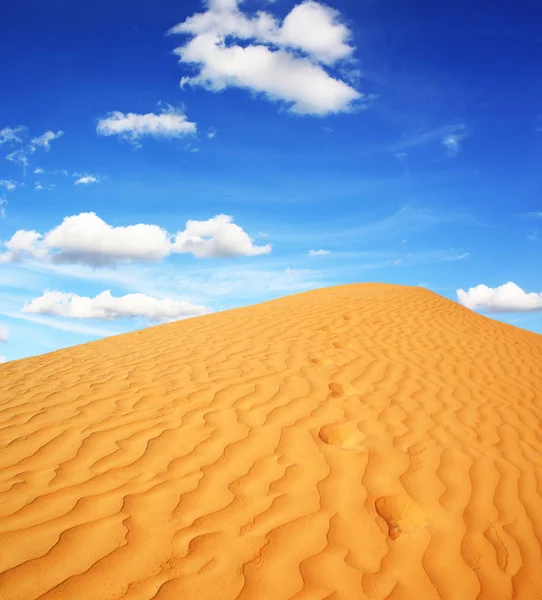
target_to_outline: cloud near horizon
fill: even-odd
[[[153,322],[170,321],[202,315],[212,312],[208,307],[170,299],[161,299],[137,293],[116,297],[111,294],[110,290],[106,290],[95,297],[88,297],[80,296],[74,293],[65,293],[58,291],[47,291],[41,296],[24,305],[22,309],[22,313],[34,313],[57,316],[66,318],[111,320],[118,319],[144,317]]]
[[[271,253],[271,245],[255,246],[252,238],[227,215],[217,215],[205,221],[187,220],[184,230],[172,235],[158,225],[142,224],[114,227],[108,224],[94,213],[90,212],[64,218],[61,224],[44,234],[35,231],[19,230],[4,245],[8,251],[0,255],[0,263],[12,263],[27,259],[60,263],[78,263],[96,267],[112,266],[119,262],[134,261],[159,261],[174,253],[189,253],[198,258],[210,258],[263,255]]]
[[[330,75],[326,69],[345,59],[350,60],[355,48],[350,44],[351,32],[342,22],[339,11],[314,1],[307,0],[294,7],[281,23],[269,13],[260,11],[252,19],[240,11],[237,0],[208,2],[208,11],[198,13],[171,28],[168,33],[190,36],[191,40],[173,50],[181,63],[200,69],[197,75],[181,77],[181,85],[200,86],[211,91],[220,91],[228,87],[242,88],[261,94],[269,100],[286,102],[291,112],[302,114],[323,115],[351,110],[355,102],[365,98],[360,92],[341,80]],[[232,39],[242,40],[243,45],[230,43]]]
[[[495,288],[491,288],[482,284],[471,288],[466,291],[462,289],[457,289],[457,297],[460,304],[472,310],[484,310],[488,312],[515,312],[542,311],[542,293],[526,292],[520,287],[511,281]]]

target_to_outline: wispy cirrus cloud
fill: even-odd
[[[23,137],[26,131],[26,127],[22,126],[17,126],[15,127],[6,127],[0,130],[0,145],[8,143],[23,143]]]
[[[0,187],[4,187],[7,191],[13,191],[15,190],[17,186],[16,182],[15,182],[11,180],[0,180]]]
[[[441,141],[442,145],[446,148],[449,156],[456,156],[461,150],[461,143],[467,136],[466,129],[464,125],[458,125],[453,130],[446,134],[444,136]]]
[[[63,136],[64,132],[60,130],[55,132],[50,130],[45,132],[40,136],[35,137],[31,139],[30,144],[34,148],[38,147],[42,147],[47,151],[49,151],[51,146],[51,142]]]
[[[49,152],[52,141],[64,135],[64,132],[60,130],[56,132],[49,130],[38,136],[31,139],[29,143],[6,155],[6,159],[21,167],[25,172],[30,166],[30,162],[29,157],[34,154],[37,148],[42,148]],[[0,140],[3,132],[5,140],[14,143],[22,143],[24,139],[20,136],[26,132],[26,128],[20,127],[13,129],[7,128],[0,132]]]

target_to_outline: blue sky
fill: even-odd
[[[328,3],[260,0],[195,2],[97,1],[85,9],[67,0],[4,2],[0,30],[2,98],[0,117],[0,356],[13,360],[168,321],[246,305],[317,287],[367,281],[421,285],[492,317],[542,334],[541,256],[542,240],[542,104],[540,8],[535,2],[418,2],[413,5],[397,0],[336,0]]]

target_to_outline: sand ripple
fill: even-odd
[[[423,289],[365,283],[324,289],[253,306],[144,330],[0,366],[0,599],[5,600],[101,599],[326,600],[472,600],[542,600],[542,337],[483,317]]]

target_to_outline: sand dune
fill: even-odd
[[[362,600],[472,600],[542,600],[542,337],[486,318],[424,289],[378,284],[360,284],[317,290],[257,305],[152,328],[0,366],[0,599],[68,599]]]

